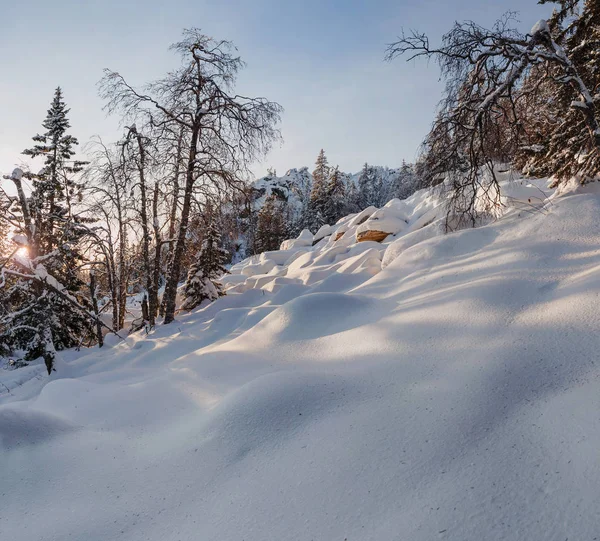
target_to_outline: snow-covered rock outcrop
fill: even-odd
[[[304,229],[297,238],[284,241],[279,251],[270,252],[244,260],[231,268],[231,274],[223,280],[234,293],[257,287],[267,288],[272,280],[282,276],[292,277],[302,283],[313,282],[315,274],[319,276],[333,272],[372,275],[377,273],[413,245],[443,234],[445,230],[446,208],[436,191],[421,190],[404,200],[392,199],[383,208],[368,207],[359,213],[346,216],[333,225],[323,225],[315,235]],[[504,211],[532,211],[544,204],[551,192],[545,188],[546,181],[514,181],[502,180],[501,185]],[[361,253],[361,264],[356,265],[352,259]],[[249,280],[242,280],[238,275],[247,276]],[[368,253],[368,263],[365,259],[364,253]]]

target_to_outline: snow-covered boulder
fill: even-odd
[[[246,281],[247,276],[242,274],[226,274],[219,280],[225,289]]]
[[[292,239],[283,241],[280,248],[282,250],[289,250],[295,248],[301,247],[312,246],[313,242],[313,235],[308,229],[304,229],[299,235],[296,239]]]
[[[339,273],[348,274],[367,273],[373,276],[381,271],[381,256],[379,251],[375,248],[370,248],[364,252],[349,258],[339,267],[338,271]]]
[[[345,234],[348,231],[349,227],[348,221],[343,223],[335,229],[332,235],[333,242],[336,242],[342,238]]]
[[[446,213],[445,209],[440,205],[433,207],[427,204],[416,211],[410,222],[409,227],[412,232],[427,226],[432,223],[437,219],[443,216],[445,217]]]
[[[382,209],[388,209],[392,214],[398,218],[403,220],[408,223],[413,210],[408,203],[404,200],[400,200],[396,198],[389,201]]]
[[[348,225],[349,228],[358,226],[366,222],[370,218],[372,214],[378,210],[375,206],[370,206],[354,216],[349,222]]]
[[[271,251],[265,252],[260,254],[259,259],[259,263],[264,263],[270,260],[274,262],[277,265],[281,265],[285,264],[288,259],[290,258],[290,254],[285,251]]]
[[[262,274],[266,274],[273,270],[276,264],[272,259],[268,259],[263,261],[259,261],[258,263],[250,264],[244,267],[241,271],[242,274],[249,277]]]
[[[382,242],[387,236],[396,234],[406,229],[407,225],[406,218],[403,218],[405,212],[397,213],[395,207],[385,207],[372,214],[366,222],[358,226],[356,233],[356,238],[357,242],[371,241]]]
[[[331,235],[333,231],[333,227],[329,225],[325,224],[317,231],[317,232],[314,236],[312,245],[313,244],[314,245],[322,239],[326,237]]]

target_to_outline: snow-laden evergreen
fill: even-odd
[[[77,139],[66,132],[70,127],[61,89],[57,88],[50,108],[42,124],[46,131],[33,137],[36,144],[22,153],[32,158],[44,157],[44,166],[38,173],[26,172],[16,169],[8,179],[14,183],[18,195],[7,209],[15,229],[14,244],[23,248],[23,254],[16,253],[0,267],[0,280],[4,309],[0,317],[0,343],[11,352],[22,351],[25,361],[44,357],[48,373],[52,371],[57,350],[75,347],[90,333],[91,325],[90,308],[80,270],[83,260],[81,240],[88,232],[85,219],[78,215],[76,208],[81,188],[76,176],[82,169],[84,162],[73,160]],[[34,184],[30,194],[26,194],[22,182],[24,176]]]
[[[185,310],[191,310],[205,301],[213,302],[223,294],[222,287],[218,280],[226,272],[225,265],[229,260],[229,256],[221,244],[221,236],[214,221],[209,224],[207,233],[201,248],[188,272],[183,291],[184,299],[181,307]]]

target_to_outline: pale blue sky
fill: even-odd
[[[457,20],[471,19],[487,26],[507,10],[518,10],[524,31],[550,12],[549,6],[538,6],[534,0],[309,0],[292,2],[268,0],[183,0],[157,1],[106,0],[102,1],[68,0],[40,1],[0,0],[0,19],[4,24],[0,37],[0,173],[5,174],[21,161],[20,151],[31,144],[31,136],[39,131],[55,87],[61,85],[71,112],[72,133],[84,143],[95,133],[109,140],[118,138],[117,118],[105,116],[95,88],[104,67],[119,71],[135,85],[158,77],[178,61],[166,48],[179,38],[181,28],[195,26],[214,37],[233,40],[248,65],[240,77],[238,90],[247,94],[262,95],[279,102],[285,109],[282,126],[284,144],[252,169],[259,175],[272,165],[280,174],[289,168],[313,164],[319,149],[323,146],[331,162],[348,171],[357,171],[364,162],[397,167],[403,158],[411,162],[432,120],[441,89],[436,64],[396,61],[390,64],[383,62],[384,48],[403,28],[426,31],[434,41]]]

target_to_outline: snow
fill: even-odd
[[[12,236],[12,241],[16,244],[21,246],[25,246],[29,245],[27,237],[24,235],[16,234]]]
[[[404,230],[407,225],[407,221],[395,215],[394,208],[392,207],[381,209],[373,213],[366,222],[357,227],[356,234],[358,235],[363,232],[371,230],[386,232],[392,234],[398,233]]]
[[[15,168],[12,173],[10,178],[13,180],[19,181],[21,180],[23,176],[23,172],[22,169],[18,168]]]
[[[548,32],[549,34],[549,27],[547,21],[542,19],[537,22],[536,23],[532,28],[530,32],[530,36],[534,36],[539,33],[544,33]]]
[[[315,233],[313,242],[315,243],[326,237],[331,235],[333,231],[333,227],[327,224],[322,225],[319,230]]]
[[[58,282],[53,276],[49,274],[43,264],[40,263],[36,265],[35,269],[32,269],[35,275],[48,284],[65,295],[70,297],[66,291],[63,285]]]
[[[0,526],[1,538],[37,541],[73,538],[100,541],[115,539],[162,541],[166,539],[271,540],[378,540],[389,539],[475,541],[542,539],[592,539],[598,535],[600,418],[600,366],[597,361],[600,287],[600,191],[596,184],[523,208],[527,193],[537,185],[522,182],[506,200],[519,202],[497,221],[480,228],[442,235],[440,203],[427,191],[385,207],[383,212],[409,223],[388,241],[355,243],[356,216],[341,221],[349,235],[317,245],[292,246],[233,266],[226,296],[148,334],[133,334],[121,343],[87,353],[64,352],[53,376],[15,379],[20,370],[0,371],[0,381],[8,383],[9,393],[0,384],[0,444],[1,452]]]
[[[294,248],[302,247],[311,246],[313,242],[313,234],[307,229],[303,229],[297,238],[284,241],[281,247],[282,250],[290,250]]]

